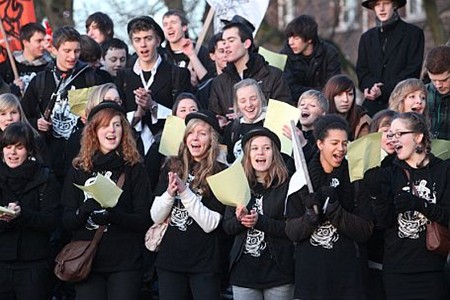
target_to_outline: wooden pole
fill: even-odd
[[[210,26],[213,19],[215,13],[214,8],[210,7],[209,11],[206,18],[201,31],[197,40],[197,42],[195,47],[195,51],[198,55],[198,53],[202,45],[208,30]]]
[[[14,78],[17,79],[19,78],[19,74],[18,71],[12,52],[9,44],[8,37],[4,28],[3,23],[3,21],[0,17],[0,30],[3,37],[5,43],[5,47],[7,51],[8,57],[10,61],[12,70],[14,75]]]

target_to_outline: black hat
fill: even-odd
[[[273,132],[267,128],[265,127],[260,127],[251,130],[244,135],[241,141],[241,144],[243,149],[245,148],[245,144],[253,137],[260,136],[265,136],[272,140],[275,145],[278,149],[280,152],[281,150],[281,142],[278,136]]]
[[[247,27],[250,31],[252,34],[255,30],[255,28],[253,24],[249,21],[243,17],[239,15],[235,15],[231,20],[227,20],[221,19],[221,20],[225,25],[232,24],[241,24]]]
[[[119,112],[125,116],[127,114],[126,113],[123,107],[118,104],[117,102],[113,101],[104,101],[93,107],[89,113],[88,117],[88,121],[91,121],[94,115],[100,111],[104,109],[110,108],[115,110]]]
[[[185,124],[187,125],[190,120],[195,119],[200,119],[205,122],[207,123],[220,134],[221,134],[222,131],[218,121],[214,113],[208,110],[197,110],[199,111],[192,112],[187,115],[185,119]]]
[[[373,9],[373,5],[380,0],[367,0],[362,2],[362,6],[363,6],[369,9]],[[400,8],[406,5],[406,0],[394,0],[392,1],[397,3],[397,8]]]
[[[147,23],[150,27],[154,29],[156,33],[160,38],[161,43],[162,42],[165,40],[165,36],[163,31],[162,29],[157,23],[154,19],[148,16],[142,16],[134,18],[128,22],[127,27],[127,33],[130,34],[131,29],[133,25],[137,22],[142,22]]]

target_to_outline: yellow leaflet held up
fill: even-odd
[[[117,203],[122,192],[122,189],[117,186],[113,181],[101,174],[98,174],[94,181],[91,185],[84,186],[75,184],[74,185],[86,193],[90,197],[97,201],[103,208],[110,208],[115,207]]]
[[[300,110],[297,108],[287,103],[272,99],[270,99],[268,104],[264,126],[274,132],[280,138],[281,144],[281,152],[286,154],[290,156],[292,153],[292,141],[283,135],[283,131],[282,131],[284,124],[289,126],[291,119],[296,123],[298,122],[300,115]]]
[[[15,211],[2,206],[0,206],[0,213],[5,214],[11,215],[15,215],[16,213]]]
[[[264,57],[267,62],[271,65],[280,69],[281,69],[283,72],[285,67],[287,59],[287,55],[283,54],[281,54],[271,51],[260,46],[258,50],[258,53]]]
[[[207,181],[212,191],[218,200],[225,205],[236,207],[239,204],[246,206],[250,200],[250,190],[249,185],[242,166],[240,162],[235,162],[232,166],[214,175],[207,177]]]
[[[351,182],[362,179],[366,171],[377,166],[381,166],[381,133],[375,133],[369,134],[358,139],[353,142],[349,143],[348,148],[347,157],[349,169],[350,180]]]
[[[85,111],[88,99],[90,94],[92,90],[92,86],[88,88],[79,89],[73,90],[69,90],[68,93],[68,99],[70,110],[72,113],[76,115],[81,117],[85,117]]]
[[[174,156],[178,155],[178,151],[181,143],[183,139],[185,129],[185,125],[184,120],[175,116],[169,115],[166,119],[161,138],[159,149],[160,153],[166,156]]]
[[[431,151],[435,156],[443,160],[446,160],[450,158],[450,142],[449,140],[435,139],[433,141],[432,139]]]

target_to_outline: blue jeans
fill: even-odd
[[[293,284],[288,284],[286,285],[278,286],[266,289],[258,289],[246,288],[232,285],[233,293],[233,299],[236,300],[292,300],[294,295],[294,288]]]

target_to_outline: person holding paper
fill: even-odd
[[[314,192],[310,194],[306,186],[299,190],[301,201],[288,201],[287,212],[290,217],[286,226],[286,234],[292,241],[297,243],[295,254],[295,288],[294,297],[300,299],[366,299],[367,273],[367,252],[364,244],[371,236],[373,227],[369,201],[355,201],[354,187],[349,178],[348,165],[345,156],[347,151],[348,135],[349,130],[347,122],[340,116],[330,114],[317,118],[314,127],[314,133],[319,151],[308,164],[308,170]]]
[[[234,162],[236,158],[242,154],[241,138],[249,131],[256,128],[262,127],[264,124],[267,106],[267,101],[257,81],[251,78],[247,78],[240,81],[233,86],[233,109],[237,117],[226,126],[224,130],[223,141],[227,148],[227,160],[230,164]]]
[[[90,299],[139,299],[139,292],[141,287],[143,272],[143,244],[145,232],[150,226],[150,217],[148,213],[152,200],[149,180],[134,141],[132,130],[126,118],[125,113],[121,106],[114,102],[105,101],[94,107],[89,114],[88,121],[83,130],[80,152],[73,162],[73,166],[68,173],[62,194],[62,202],[64,206],[63,221],[64,227],[72,232],[73,240],[92,240],[96,230],[102,224],[107,226],[99,243],[91,272],[86,280],[79,282],[75,284],[76,297],[81,300]],[[89,186],[94,184],[99,173],[115,184],[123,173],[125,178],[120,195],[115,206],[111,208],[105,208],[89,194],[84,192],[73,184]],[[101,193],[109,193],[109,190],[100,190]]]
[[[159,150],[161,139],[162,132],[155,136],[155,140],[150,147],[148,154],[148,159],[145,161],[149,162],[145,164],[149,175],[152,189],[153,190],[155,189],[158,183],[162,166],[166,158],[166,156],[160,153]],[[199,103],[196,97],[192,93],[184,92],[179,94],[175,100],[174,104],[172,108],[172,115],[184,120],[189,113],[194,112],[199,110]]]
[[[243,167],[251,188],[251,198],[247,206],[227,207],[223,224],[225,232],[236,237],[230,255],[230,281],[233,291],[233,299],[238,300],[254,299],[277,300],[286,300],[293,299],[294,265],[293,256],[294,246],[285,234],[285,204],[289,183],[288,172],[280,153],[281,145],[280,138],[267,128],[261,127],[249,131],[242,139],[242,144],[244,151],[242,162]],[[296,193],[289,197],[289,201],[299,202]]]
[[[325,96],[329,101],[329,113],[340,115],[346,119],[350,127],[350,133],[349,140],[354,140],[369,133],[369,128],[371,121],[365,110],[360,106],[356,104],[356,88],[351,78],[346,75],[335,75],[328,80],[324,87],[323,92]]]
[[[383,280],[387,299],[449,299],[448,285],[445,281],[444,272],[446,257],[428,250],[426,244],[427,223],[436,222],[448,228],[450,213],[450,163],[434,156],[431,152],[431,134],[429,130],[429,125],[424,116],[414,112],[399,113],[393,120],[388,135],[394,146],[396,157],[390,167],[384,170],[379,194],[374,204],[377,226],[385,229],[385,239],[383,269]]]
[[[9,125],[3,132],[0,143],[2,151],[2,161],[0,165],[0,206],[8,210],[0,209],[0,300],[46,300],[50,298],[53,278],[49,263],[51,258],[50,243],[50,236],[57,224],[57,209],[60,197],[60,186],[48,167],[43,166],[35,157],[37,150],[33,133],[31,127],[24,123],[19,122]]]
[[[222,236],[220,225],[224,211],[224,205],[219,202],[209,188],[206,178],[224,169],[224,165],[218,162],[219,148],[218,142],[220,129],[218,122],[214,114],[205,110],[199,110],[188,115],[185,120],[186,128],[178,156],[170,158],[163,169],[159,183],[155,193],[156,196],[150,211],[151,217],[155,223],[161,223],[170,218],[167,230],[162,240],[155,264],[158,276],[159,300],[185,300],[190,299],[199,300],[203,299],[214,300],[220,299],[221,269],[221,250],[220,245]]]

